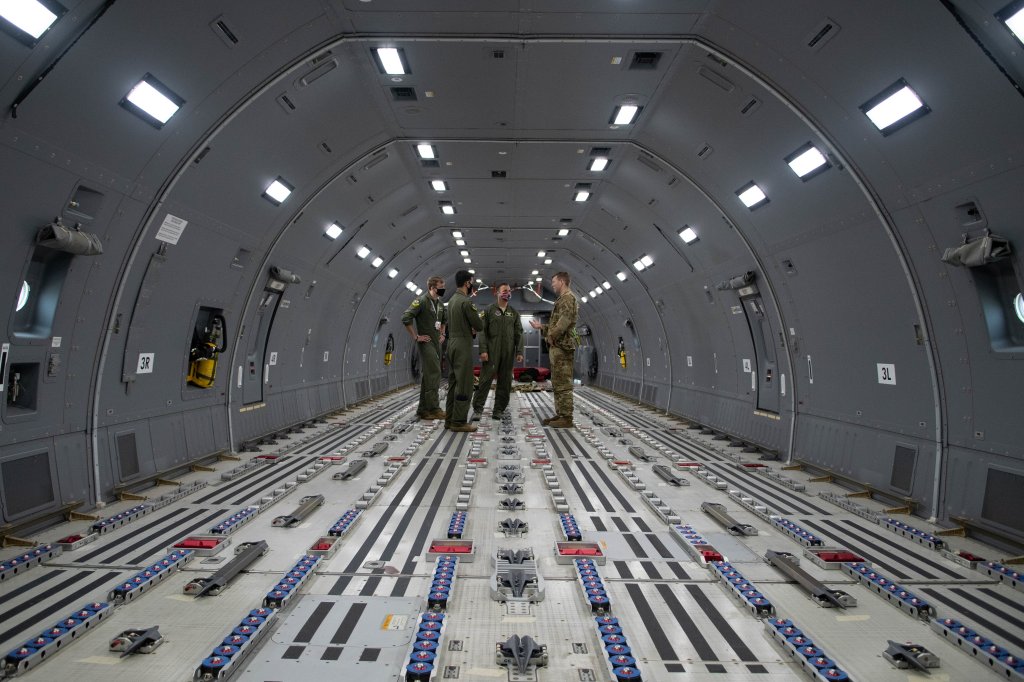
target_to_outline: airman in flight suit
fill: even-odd
[[[445,414],[439,404],[439,387],[441,375],[441,345],[444,341],[446,326],[446,309],[440,300],[445,291],[443,277],[433,276],[428,279],[426,292],[412,301],[409,307],[403,314],[401,320],[417,345],[421,360],[421,391],[416,415],[422,419],[445,419]]]
[[[478,336],[479,353],[482,366],[479,381],[473,399],[474,421],[479,420],[493,379],[498,378],[492,414],[495,418],[499,417],[509,404],[513,373],[513,363],[523,361],[523,333],[520,314],[508,303],[511,297],[511,287],[507,284],[500,284],[497,293],[498,301],[481,313],[484,324],[483,333]]]
[[[476,432],[476,427],[468,423],[470,405],[473,394],[473,334],[483,329],[483,324],[478,311],[469,297],[472,286],[472,274],[465,270],[461,270],[456,273],[456,291],[448,302],[447,318],[449,337],[447,349],[450,371],[449,375],[445,422],[446,427],[453,431],[464,432]]]

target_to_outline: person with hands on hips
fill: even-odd
[[[445,280],[438,276],[431,276],[427,282],[427,291],[413,300],[400,319],[416,345],[421,358],[421,388],[417,414],[420,419],[445,419],[445,414],[439,403],[439,389],[441,374],[441,345],[444,341],[447,322],[447,311],[440,299],[445,293]]]

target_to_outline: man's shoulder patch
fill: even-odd
[[[418,298],[411,303],[411,307],[415,308],[420,306],[421,302]]]

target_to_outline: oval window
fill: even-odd
[[[1013,304],[1015,313],[1019,320],[1024,324],[1024,293],[1019,293],[1014,297]]]
[[[27,303],[31,292],[31,288],[27,281],[23,281],[23,283],[19,295],[16,308],[16,312],[21,311]],[[1020,310],[1018,307],[1018,315],[1020,315]]]

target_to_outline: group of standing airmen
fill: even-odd
[[[444,419],[446,429],[458,432],[474,432],[477,428],[470,423],[470,406],[473,410],[472,421],[480,420],[492,381],[498,380],[492,416],[499,417],[508,408],[514,363],[523,361],[523,332],[520,313],[510,305],[511,289],[508,284],[502,284],[496,289],[497,302],[480,312],[470,300],[475,290],[471,272],[460,269],[455,276],[456,290],[445,304],[442,299],[446,291],[444,278],[436,276],[428,278],[427,290],[413,301],[402,317],[402,322],[418,346],[421,362],[421,387],[417,416],[423,419]],[[557,428],[573,428],[573,399],[572,395],[574,354],[579,342],[575,326],[578,314],[578,301],[570,286],[570,276],[563,271],[552,276],[551,285],[557,297],[548,325],[530,320],[531,327],[540,330],[548,345],[552,386],[554,392],[555,416],[544,420],[545,425]],[[441,410],[438,396],[441,374],[441,347],[447,338],[449,376],[446,406]],[[479,385],[473,390],[473,337],[479,337],[479,353],[482,366]]]

